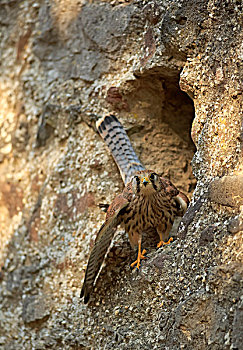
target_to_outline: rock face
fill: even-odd
[[[242,92],[240,72],[242,56],[241,2],[237,0],[217,1],[155,1],[67,1],[2,0],[0,10],[1,79],[0,84],[1,128],[0,155],[0,349],[240,349],[242,345],[242,226],[243,216],[242,201],[243,151]],[[122,229],[118,231],[97,282],[95,293],[87,307],[78,299],[87,260],[97,231],[105,217],[98,203],[109,203],[122,188],[122,182],[115,164],[93,127],[98,117],[111,112],[116,114],[124,125],[139,157],[144,165],[168,177],[191,198],[191,205],[184,217],[174,242],[165,248],[150,251],[139,272],[130,271],[129,264],[135,256]]]

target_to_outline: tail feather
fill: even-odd
[[[118,167],[121,174],[123,180],[125,184],[128,182],[133,174],[138,171],[145,170],[144,166],[142,164],[138,158],[123,127],[116,117],[113,115],[108,115],[98,120],[96,124],[99,133],[104,140],[110,151]]]

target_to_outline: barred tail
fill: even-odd
[[[118,167],[121,174],[123,180],[125,184],[129,181],[131,177],[135,172],[140,171],[145,169],[138,158],[123,127],[116,117],[114,115],[110,115],[102,118],[97,121],[96,126],[100,135],[104,140],[110,151]]]

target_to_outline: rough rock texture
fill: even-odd
[[[243,144],[241,67],[242,57],[242,6],[239,0],[111,1],[55,0],[2,0],[0,8],[0,72],[0,267],[0,349],[241,349],[243,304],[242,285],[242,223],[243,219],[242,198]],[[168,177],[193,200],[184,217],[175,241],[163,249],[151,250],[139,273],[130,272],[129,263],[134,257],[123,230],[119,230],[97,282],[97,287],[89,306],[85,305],[78,299],[90,247],[105,216],[97,204],[109,203],[123,187],[116,167],[94,128],[95,120],[100,116],[111,112],[117,114],[124,125],[138,155],[144,164]]]

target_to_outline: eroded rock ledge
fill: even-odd
[[[1,107],[0,178],[0,311],[0,349],[180,349],[240,349],[242,342],[242,213],[242,91],[240,75],[242,32],[240,26],[242,6],[239,0],[211,1],[77,1],[30,1],[2,0],[0,10],[1,61],[0,102]],[[94,122],[99,116],[111,112],[116,113],[125,126],[137,153],[143,163],[168,177],[193,200],[183,220],[175,241],[164,249],[151,251],[139,274],[132,273],[129,268],[132,253],[123,231],[119,231],[97,283],[97,289],[89,306],[84,306],[78,298],[90,247],[104,215],[97,204],[108,203],[123,187],[115,165],[94,129]]]

